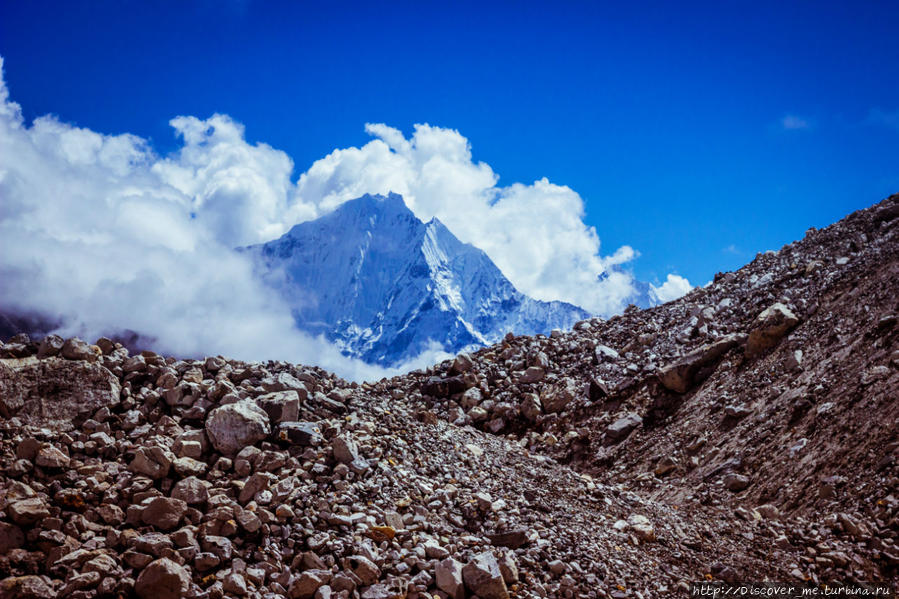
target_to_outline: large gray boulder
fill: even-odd
[[[205,423],[206,432],[213,445],[218,451],[227,456],[232,456],[245,447],[252,445],[266,438],[270,434],[269,415],[253,401],[246,399],[219,407],[210,412]]]

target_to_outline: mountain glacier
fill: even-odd
[[[279,239],[241,249],[252,257],[258,276],[289,303],[297,327],[312,334],[321,334],[338,345],[345,354],[384,366],[397,364],[439,344],[445,351],[456,352],[497,341],[510,330],[518,334],[548,333],[552,328],[568,328],[589,314],[581,308],[564,302],[533,300],[517,290],[483,251],[460,241],[436,217],[425,224],[415,216],[398,194],[364,196],[340,205],[336,210],[313,221],[298,224]]]

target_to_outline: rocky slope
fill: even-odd
[[[545,302],[532,299],[517,290],[483,251],[460,241],[436,218],[426,223],[417,218],[397,193],[386,196],[366,195],[345,203],[321,218],[296,225],[281,238],[241,250],[253,257],[260,277],[286,300],[299,328],[315,335],[321,334],[337,344],[345,354],[388,367],[417,356],[437,343],[450,353],[498,341],[510,329],[524,334],[545,333],[556,327],[568,328],[589,313],[564,301]]]
[[[74,339],[14,337],[0,349],[0,597],[223,597],[360,598],[649,597],[687,596],[690,581],[879,582],[895,586],[899,557],[899,347],[899,196],[895,196],[744,266],[673,303],[604,320],[590,319],[546,337],[507,336],[501,343],[422,371],[374,383],[351,384],[315,368],[276,362],[247,364],[215,356],[198,362],[129,351],[105,338],[92,345]]]

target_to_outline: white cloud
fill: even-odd
[[[665,303],[679,298],[685,295],[691,291],[692,287],[687,278],[674,274],[668,274],[666,280],[662,285],[657,287],[650,284],[651,291],[660,302]]]
[[[295,220],[324,212],[365,193],[400,193],[417,216],[425,221],[436,216],[459,238],[484,250],[519,290],[537,299],[570,301],[600,315],[620,311],[634,290],[632,274],[616,268],[637,256],[631,247],[618,248],[610,257],[600,255],[600,240],[594,228],[585,225],[583,199],[569,187],[553,184],[544,178],[529,185],[517,183],[504,187],[497,185],[499,177],[487,163],[473,161],[469,141],[456,130],[417,124],[411,137],[407,139],[400,131],[383,124],[367,124],[365,130],[376,138],[359,148],[338,149],[316,162],[299,177],[292,212]]]
[[[811,125],[809,121],[796,115],[788,114],[783,117],[780,122],[781,126],[784,130],[800,130],[809,129]]]
[[[154,337],[157,350],[184,355],[222,354],[245,359],[282,359],[324,366],[352,379],[379,378],[391,372],[345,358],[330,344],[295,331],[289,309],[254,281],[248,263],[231,249],[234,242],[263,239],[283,210],[289,184],[290,162],[284,154],[266,147],[245,144],[238,125],[223,117],[213,117],[211,132],[189,119],[176,121],[186,146],[174,157],[160,161],[142,140],[131,135],[107,136],[66,125],[51,117],[39,118],[28,128],[17,105],[9,101],[5,84],[0,79],[0,281],[0,304],[6,309],[36,311],[62,320],[61,333],[95,338],[102,334],[129,329]],[[426,359],[440,358],[433,351]]]
[[[28,127],[0,77],[0,281],[0,306],[37,310],[62,317],[68,331],[93,336],[115,329],[129,329],[155,336],[160,350],[186,355],[221,353],[244,359],[281,359],[318,364],[353,378],[386,374],[340,356],[332,346],[294,331],[288,307],[254,281],[248,265],[233,247],[274,239],[296,223],[318,217],[346,201],[367,193],[398,192],[421,219],[440,218],[459,238],[484,250],[520,290],[538,299],[570,301],[600,315],[621,311],[634,291],[634,277],[620,267],[635,258],[637,252],[625,245],[604,257],[596,230],[585,225],[583,199],[571,189],[542,179],[530,184],[498,185],[499,177],[488,164],[473,161],[469,141],[456,130],[417,124],[411,138],[384,124],[365,125],[373,139],[363,146],[334,150],[292,181],[292,159],[266,144],[247,144],[242,125],[221,114],[204,120],[184,115],[170,121],[183,146],[165,158],[156,155],[145,140],[132,135],[105,135],[63,123],[51,116],[38,118]],[[670,295],[690,284],[673,274],[657,293]],[[444,357],[436,349],[411,366]]]

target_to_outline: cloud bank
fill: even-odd
[[[469,142],[458,131],[418,124],[411,138],[381,123],[365,126],[374,139],[360,148],[336,149],[293,180],[294,164],[286,154],[263,143],[247,144],[242,125],[221,114],[205,120],[183,115],[169,122],[183,145],[169,156],[157,156],[146,141],[132,134],[106,135],[60,122],[53,116],[39,117],[29,127],[0,77],[0,287],[0,305],[8,309],[35,310],[58,317],[65,323],[62,332],[88,336],[128,329],[155,337],[158,350],[184,355],[224,354],[245,359],[281,359],[321,365],[349,378],[373,378],[387,373],[343,357],[332,345],[293,330],[289,308],[253,279],[249,263],[232,248],[275,238],[297,223],[319,216],[364,193],[400,192],[420,219],[439,217],[459,238],[482,248],[521,291],[539,299],[569,301],[601,315],[619,311],[634,290],[632,275],[618,267],[636,256],[627,245],[603,257],[597,232],[583,223],[584,203],[576,192],[543,179],[530,184],[497,185],[498,177],[487,163],[473,161]],[[669,278],[659,289],[671,296],[690,287],[686,280]],[[400,369],[431,363],[444,357],[437,349]]]
[[[679,298],[687,294],[693,288],[687,279],[681,276],[674,274],[668,274],[665,282],[658,287],[654,285],[650,284],[651,291],[660,302],[665,303]]]

